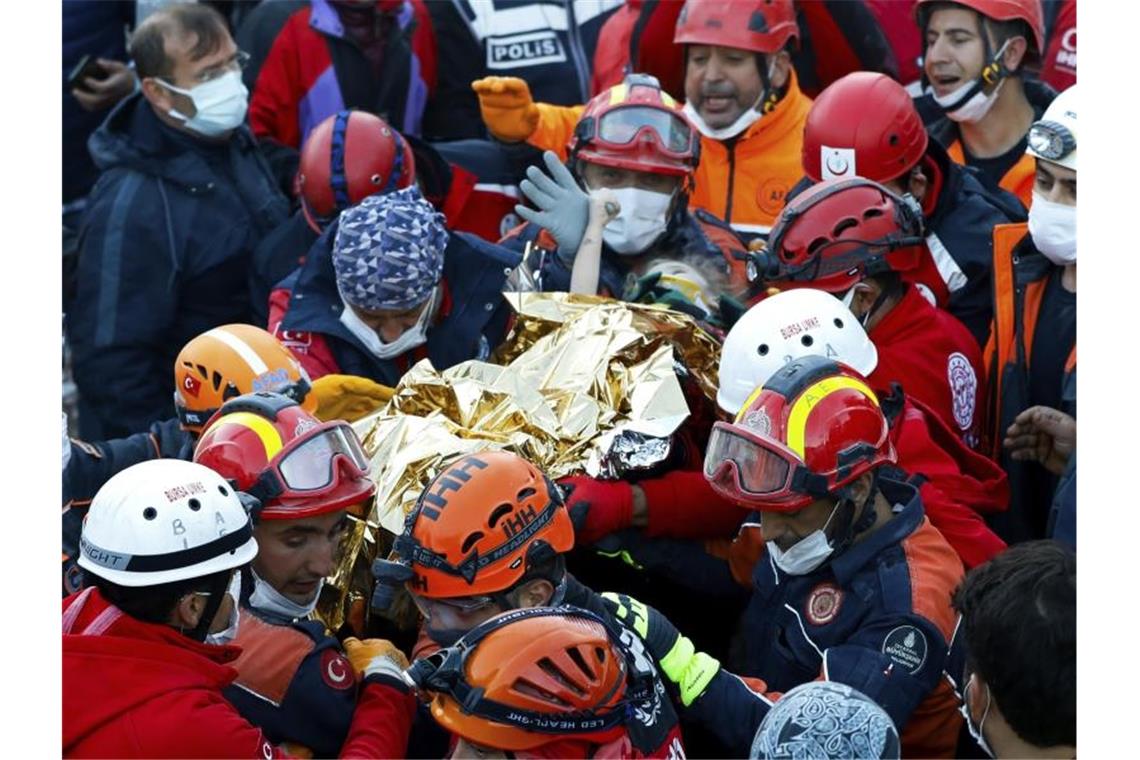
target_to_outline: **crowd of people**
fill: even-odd
[[[813,758],[1076,757],[1076,0],[544,0],[263,0],[259,2],[63,2],[63,333],[79,403],[62,434],[63,755],[113,757]],[[614,479],[578,473],[557,479],[518,453],[486,450],[448,461],[419,494],[398,535],[384,534],[368,582],[371,609],[332,630],[316,610],[351,537],[358,542],[379,484],[353,423],[380,409],[413,365],[492,361],[517,319],[505,294],[518,291],[579,294],[679,311],[718,346],[716,397],[691,406],[661,465]]]

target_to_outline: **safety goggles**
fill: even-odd
[[[741,504],[758,507],[803,505],[828,493],[827,478],[810,472],[795,453],[785,446],[769,438],[752,433],[732,423],[716,422],[713,427],[707,447],[704,465],[704,476],[722,491]]]
[[[214,415],[220,407],[201,410],[193,410],[185,408],[182,395],[177,389],[174,393],[174,403],[178,417],[182,425],[189,427],[203,427]],[[311,389],[311,385],[305,377],[299,377],[296,381],[279,387],[269,387],[255,388],[253,392],[262,391],[270,391],[284,395],[293,400],[299,405],[303,404]],[[239,394],[235,386],[230,384],[228,389],[235,399]]]
[[[696,133],[680,114],[660,109],[641,106],[628,106],[613,109],[604,113],[597,122],[596,135],[586,137],[598,143],[607,144],[618,149],[630,145],[647,129],[653,136],[663,153],[673,158],[684,160],[692,157],[695,147]]]
[[[338,466],[347,466],[352,476],[360,478],[367,476],[369,461],[354,431],[346,422],[334,421],[319,425],[287,444],[271,461],[248,492],[265,502],[285,494],[318,496],[333,490],[339,483],[337,475]]]
[[[488,596],[477,596],[436,599],[423,597],[414,593],[410,593],[418,610],[427,618],[432,618],[432,611],[436,608],[445,608],[457,614],[468,614],[485,608],[495,603],[495,600]]]
[[[1069,129],[1060,123],[1049,121],[1040,121],[1032,125],[1028,134],[1028,145],[1037,154],[1046,159],[1055,161],[1061,159],[1076,149],[1076,142],[1075,137]]]

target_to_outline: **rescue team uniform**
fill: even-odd
[[[943,672],[957,620],[949,600],[964,573],[960,560],[924,514],[922,499],[911,485],[880,478],[880,489],[893,506],[892,519],[809,574],[794,577],[778,570],[771,561],[758,563],[752,576],[752,594],[743,618],[743,655],[739,676],[722,669],[683,713],[704,723],[735,751],[747,752],[756,730],[776,699],[794,686],[819,678],[849,684],[882,706],[899,728],[905,757],[954,757],[961,720],[954,691]]]
[[[237,675],[231,664],[242,654],[236,646],[214,646],[193,641],[169,626],[135,620],[107,602],[97,589],[91,588],[63,600],[63,755],[67,757],[287,757],[283,749],[274,746],[263,732],[243,719],[222,694]],[[341,757],[400,757],[404,754],[416,700],[407,688],[379,675],[365,679],[346,743],[340,750]]]
[[[921,402],[959,435],[967,446],[979,451],[984,430],[982,416],[984,410],[978,402],[987,398],[981,350],[967,329],[953,316],[929,303],[914,286],[905,286],[905,294],[868,334],[878,353],[878,365],[868,378],[873,387],[888,388],[892,382],[899,382],[908,396]]]
[[[243,651],[232,664],[238,677],[224,689],[225,696],[245,719],[262,730],[274,745],[286,742],[303,746],[317,757],[334,757],[348,736],[361,686],[337,639],[327,635],[322,623],[312,620],[286,620],[248,606],[248,598],[241,608],[238,634],[232,643]]]
[[[1031,204],[1036,168],[1036,159],[1026,152],[1028,135],[1023,136],[1021,140],[1007,152],[997,157],[981,159],[968,155],[962,142],[957,124],[942,114],[926,123],[930,137],[940,143],[955,162],[977,169],[991,187],[999,187],[1017,196],[1027,210]],[[1041,120],[1045,110],[1057,94],[1049,85],[1033,80],[1023,80],[1024,93],[1034,110],[1034,121]]]
[[[379,359],[339,320],[345,306],[338,293],[331,253],[338,226],[334,221],[310,251],[304,266],[280,283],[270,296],[269,330],[296,355],[312,380],[327,374],[347,374],[366,377],[384,385],[395,386],[403,374],[420,359],[429,358],[438,371],[469,359],[485,359],[506,334],[511,309],[501,295],[506,278],[519,262],[519,258],[509,250],[466,233],[452,231],[445,250],[443,276],[444,295],[435,324],[428,328],[427,343],[392,359]]]
[[[692,208],[704,210],[730,224],[735,231],[746,239],[767,235],[785,203],[785,197],[802,176],[802,152],[803,132],[812,101],[800,91],[795,71],[791,70],[785,93],[772,110],[736,137],[721,141],[702,136],[700,160],[695,172],[694,187],[688,203]],[[565,160],[567,156],[566,147],[584,107],[563,108],[538,102],[540,117],[538,126],[526,142],[539,148],[555,151]]]
[[[1009,514],[995,518],[994,527],[1009,542],[1045,537],[1055,478],[1035,462],[1014,462],[1001,446],[1005,432],[1019,413],[1036,404],[1048,405],[1076,418],[1076,295],[1060,287],[1061,270],[1036,250],[1025,224],[999,226],[994,231],[995,314],[992,335],[984,350],[987,376],[993,392],[990,397],[992,452],[1009,474],[1014,496]]]

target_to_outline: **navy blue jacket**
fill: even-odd
[[[89,142],[92,157],[103,172],[92,191],[80,233],[77,295],[68,309],[68,335],[74,358],[74,374],[81,396],[81,434],[88,440],[115,438],[146,429],[150,422],[173,417],[173,361],[184,344],[204,331],[223,324],[249,320],[248,272],[251,252],[263,236],[286,219],[289,204],[277,188],[250,132],[244,126],[222,144],[207,143],[163,124],[139,93],[119,103]]]
[[[332,372],[367,377],[384,385],[395,386],[410,364],[425,355],[439,371],[469,359],[485,359],[506,334],[511,309],[501,294],[508,274],[520,263],[518,254],[471,234],[451,231],[444,256],[443,280],[450,298],[450,307],[437,323],[429,327],[425,346],[389,360],[377,358],[339,321],[344,305],[337,290],[331,251],[338,227],[335,221],[310,249],[304,266],[282,281],[273,294],[269,328],[296,354],[313,378]],[[335,367],[328,367],[323,357],[318,359],[316,345],[318,337],[331,352]]]

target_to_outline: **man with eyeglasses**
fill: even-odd
[[[91,154],[103,173],[91,194],[82,225],[77,294],[67,306],[69,342],[73,350],[75,379],[80,391],[80,430],[84,438],[100,440],[128,435],[175,414],[170,394],[175,353],[191,338],[218,325],[249,321],[248,269],[251,253],[262,237],[288,218],[288,201],[280,192],[245,122],[247,92],[241,81],[242,54],[231,39],[222,17],[207,5],[174,4],[148,17],[132,36],[128,48],[141,84],[139,92],[120,103],[90,140]]]
[[[293,401],[277,393],[257,393],[229,400],[209,422],[196,448],[193,460],[219,474],[238,490],[255,498],[253,535],[259,548],[238,594],[240,613],[232,629],[233,643],[244,650],[233,666],[239,675],[224,693],[239,712],[276,744],[287,743],[319,757],[337,756],[349,732],[365,672],[370,663],[394,677],[408,663],[389,641],[348,639],[343,646],[312,616],[326,577],[332,575],[350,520],[349,513],[359,514],[376,489],[367,474],[368,462],[353,429],[344,421],[321,423]],[[406,730],[410,725],[415,702],[408,698],[387,719]]]

